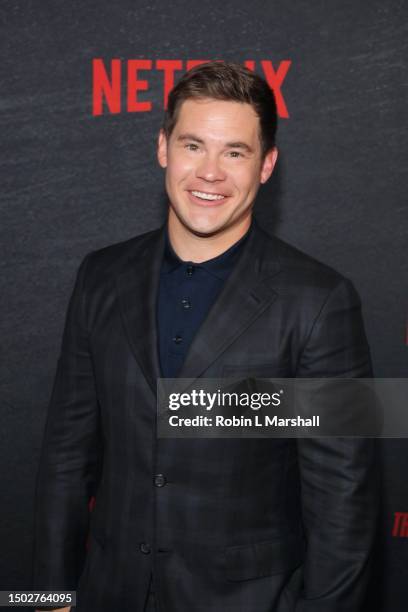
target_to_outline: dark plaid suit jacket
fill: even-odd
[[[378,504],[374,440],[358,438],[270,439],[156,439],[156,379],[160,376],[156,319],[156,298],[165,236],[162,228],[87,255],[80,267],[69,308],[47,422],[37,482],[34,563],[34,589],[77,589],[77,612],[142,612],[152,568],[161,612],[358,612],[368,579]],[[280,240],[270,236],[256,225],[242,254],[191,346],[179,377],[224,377],[241,374],[260,377],[371,377],[370,356],[363,325],[359,298],[350,281]],[[156,473],[166,476],[165,486],[157,486]],[[88,504],[94,494],[97,502],[90,515]]]

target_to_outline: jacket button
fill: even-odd
[[[151,550],[151,546],[147,543],[143,542],[139,544],[140,551],[144,554],[150,554]]]
[[[154,485],[157,487],[164,487],[167,481],[166,477],[162,474],[156,474],[154,478]]]

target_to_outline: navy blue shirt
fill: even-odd
[[[162,376],[166,378],[173,378],[177,377],[194,336],[220,291],[233,268],[242,250],[251,229],[252,223],[246,234],[227,250],[216,257],[201,263],[195,263],[181,260],[174,251],[169,240],[167,226],[165,230],[166,242],[160,276],[157,310],[157,316],[159,343],[159,353]]]

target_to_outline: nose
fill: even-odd
[[[226,177],[226,173],[222,168],[217,157],[215,156],[205,155],[196,169],[196,176],[206,181],[211,182],[223,181]]]

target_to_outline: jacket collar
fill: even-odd
[[[253,225],[237,262],[191,344],[178,378],[196,378],[202,376],[211,365],[261,314],[277,296],[271,280],[281,270],[273,239],[261,229],[254,219]],[[117,288],[122,317],[128,339],[133,352],[154,394],[156,395],[157,379],[161,377],[159,357],[156,309],[160,272],[165,245],[165,238],[166,224],[149,234],[136,243],[117,279]]]

